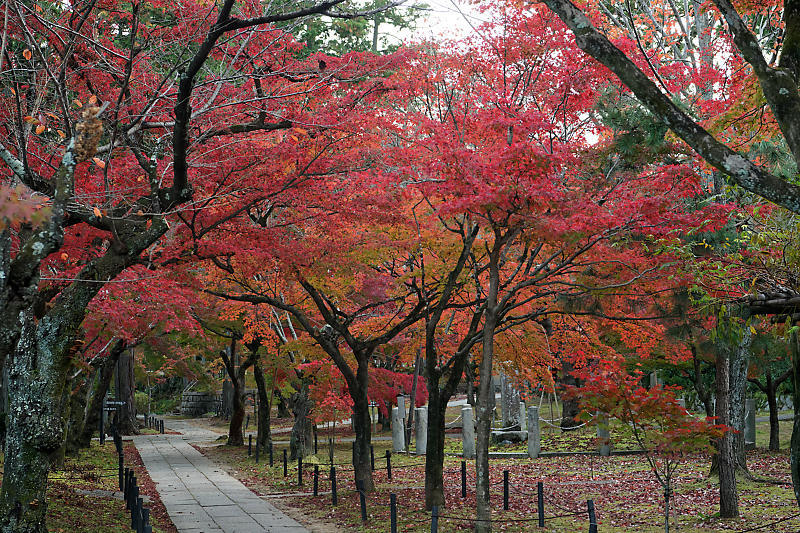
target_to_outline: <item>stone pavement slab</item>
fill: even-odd
[[[219,435],[214,432],[192,426],[189,420],[173,420],[168,423],[169,429],[180,431],[182,435],[145,435],[134,437],[134,443],[170,517],[180,533],[259,533],[264,532],[309,533],[303,526],[252,492],[240,482],[222,470],[191,446],[191,442],[204,442],[216,440]]]

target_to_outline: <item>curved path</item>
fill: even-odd
[[[189,444],[212,441],[220,437],[216,433],[193,426],[189,420],[164,420],[167,428],[181,433],[181,435],[143,435],[134,437],[134,443],[170,517],[180,533],[257,533],[266,532],[309,533],[304,527],[252,492],[240,482],[220,469]]]

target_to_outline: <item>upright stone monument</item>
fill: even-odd
[[[756,442],[756,407],[754,399],[745,399],[745,420],[744,435],[745,447],[748,449],[754,449]]]
[[[428,408],[426,406],[415,409],[415,427],[416,451],[417,455],[422,455],[426,454],[427,436]]]
[[[468,406],[463,406],[461,411],[463,424],[462,433],[463,456],[466,458],[475,458],[475,429],[473,421],[473,412],[472,407],[467,405]]]
[[[521,424],[520,431],[525,432],[527,431],[527,416],[525,402],[521,401],[519,404],[520,422]]]
[[[398,407],[392,407],[392,421],[391,423],[392,431],[393,452],[400,452],[405,451],[405,426],[402,414]]]
[[[514,386],[512,380],[504,373],[500,373],[501,391],[502,427],[510,429],[520,426],[521,422],[519,407],[521,399],[519,391]]]
[[[527,409],[527,427],[528,437],[527,441],[529,458],[537,459],[541,451],[541,439],[539,421],[539,411],[538,407],[533,406]]]

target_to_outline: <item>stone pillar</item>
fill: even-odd
[[[525,402],[521,401],[519,403],[520,425],[520,431],[525,432],[527,431],[527,416]]]
[[[416,451],[417,455],[423,455],[426,453],[427,437],[428,409],[426,405],[425,407],[415,408],[415,435]]]
[[[461,411],[463,424],[462,433],[463,456],[466,458],[475,458],[475,429],[473,421],[473,412],[471,406],[463,406]]]
[[[392,407],[392,420],[391,424],[392,430],[392,434],[393,452],[400,452],[405,451],[405,426],[402,414],[398,407]]]
[[[397,407],[402,416],[403,420],[405,420],[407,415],[407,411],[405,403],[405,397],[404,395],[400,395],[396,397],[397,401]]]
[[[515,388],[511,379],[504,373],[500,374],[501,391],[502,427],[509,428],[520,425],[520,413],[519,409],[520,393]]]
[[[756,408],[754,399],[745,399],[745,416],[744,439],[746,448],[755,448],[756,434]]]
[[[610,456],[610,449],[611,451],[610,441],[609,420],[603,415],[597,412],[598,422],[597,428],[598,448],[598,453],[602,456]]]
[[[529,458],[537,459],[541,451],[541,439],[539,421],[539,411],[538,407],[532,406],[527,411],[528,452]]]
[[[649,381],[650,387],[651,389],[656,387],[660,384],[660,380],[659,382],[657,371],[654,371],[650,373],[649,377]]]

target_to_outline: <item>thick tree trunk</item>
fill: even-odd
[[[355,434],[355,440],[353,460],[356,482],[361,484],[364,491],[372,491],[374,487],[374,481],[372,476],[370,447],[371,443],[371,421],[369,412],[368,391],[368,369],[369,359],[368,354],[356,354],[358,365],[356,375],[357,389],[349,391],[354,402],[352,415]]]
[[[799,507],[800,505],[800,349],[798,336],[796,332],[792,332],[790,340],[791,358],[793,374],[792,373],[793,387],[793,408],[794,412],[793,425],[790,446],[790,460],[794,494]]]
[[[267,450],[271,442],[271,408],[269,396],[264,378],[263,370],[258,360],[254,364],[254,371],[257,388],[258,404],[257,439],[257,444],[263,450]]]
[[[66,437],[63,446],[65,454],[74,454],[79,449],[78,440],[83,431],[83,425],[85,421],[85,412],[91,385],[94,381],[94,375],[96,372],[87,376],[77,376],[72,379],[73,387],[69,401],[69,413]]]
[[[116,381],[117,393],[117,400],[125,403],[118,408],[116,421],[119,432],[123,435],[139,435],[138,424],[136,420],[135,392],[134,361],[133,353],[129,350],[125,350],[119,357],[117,367],[117,376]]]
[[[229,427],[227,444],[233,446],[240,446],[244,445],[243,427],[243,423],[245,416],[245,404],[243,396],[243,387],[241,382],[237,379],[232,379],[233,391],[233,404]]]
[[[737,463],[735,434],[731,431],[726,431],[718,441],[717,450],[717,466],[719,478],[720,502],[720,517],[725,518],[739,517],[738,502],[738,494],[736,484],[736,473]],[[727,339],[722,338],[717,342],[716,387],[716,408],[717,422],[727,426],[731,426],[729,405],[730,397],[730,363],[731,346]]]
[[[566,399],[562,393],[562,419],[560,424],[561,430],[570,430],[581,424],[576,419],[580,411],[579,406],[579,399],[574,397],[568,396]],[[567,386],[574,387],[579,386],[579,381],[573,374],[574,368],[571,361],[566,358],[561,358],[562,368],[562,373],[560,381],[560,387],[563,392]]]
[[[290,458],[295,461],[298,457],[302,458],[312,454],[313,443],[312,424],[310,417],[310,413],[312,406],[312,402],[309,396],[309,385],[307,380],[303,380],[299,390],[294,396],[292,404],[292,409],[294,416],[294,421],[290,438]]]
[[[426,382],[429,400],[428,407],[428,421],[425,466],[425,501],[426,509],[431,510],[434,505],[442,508],[446,505],[443,484],[443,470],[445,435],[445,414],[448,400],[441,402],[438,380],[429,376]]]
[[[735,439],[737,467],[747,471],[744,437],[745,413],[745,406],[747,387],[747,371],[750,353],[751,342],[751,332],[745,323],[739,342],[731,346],[730,359],[730,375],[729,379],[730,393],[728,407],[730,414],[730,424],[736,430]]]
[[[65,426],[61,404],[69,366],[69,358],[65,356],[74,339],[76,326],[58,316],[46,316],[36,324],[32,313],[29,309],[25,314],[17,348],[7,361],[9,376],[9,403],[7,441],[2,488],[0,495],[0,530],[4,533],[46,533],[45,519],[47,508],[47,477],[54,456],[63,442]]]
[[[277,418],[289,418],[290,414],[288,403],[285,398],[281,394],[277,394],[278,399],[277,410]]]

